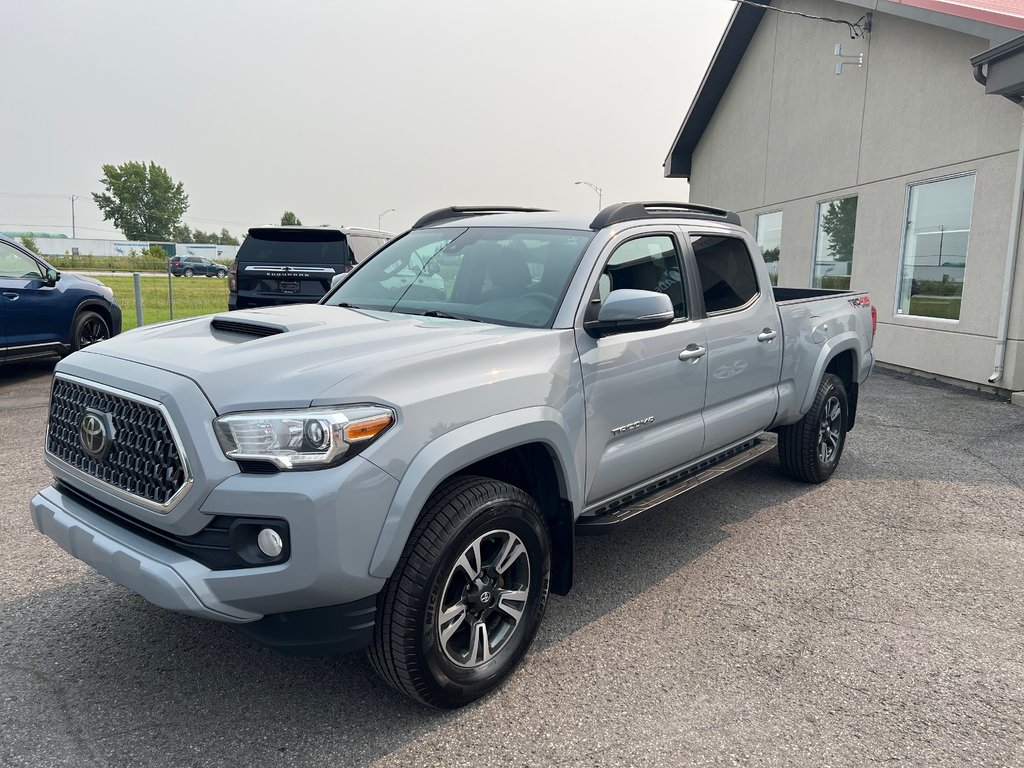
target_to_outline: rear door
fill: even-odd
[[[586,403],[587,437],[587,504],[594,504],[697,458],[703,450],[704,426],[701,411],[704,404],[707,364],[703,354],[707,344],[706,335],[680,260],[680,231],[676,229],[645,228],[630,236],[614,238],[603,253],[601,271],[586,312],[596,314],[602,300],[613,289],[637,289],[665,292],[673,301],[677,317],[671,325],[658,330],[617,334],[594,340],[579,326],[576,339],[582,365]]]
[[[237,253],[238,308],[293,303],[315,303],[328,291],[333,276],[344,272],[349,252],[345,235],[337,230],[322,229],[253,228]]]
[[[690,256],[696,268],[706,320],[708,377],[704,411],[706,454],[764,430],[773,422],[778,406],[778,386],[781,374],[783,337],[779,316],[769,283],[761,284],[748,242],[740,236],[696,229],[689,231]]]

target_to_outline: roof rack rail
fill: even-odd
[[[646,201],[613,204],[601,210],[591,223],[590,228],[596,230],[625,221],[654,218],[682,218],[718,221],[737,225],[741,223],[738,214],[732,211],[694,203],[659,201]]]
[[[549,209],[526,207],[502,206],[452,206],[447,208],[437,209],[426,214],[413,224],[412,229],[416,229],[444,221],[482,215],[519,212],[549,212]]]

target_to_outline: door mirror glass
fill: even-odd
[[[618,289],[610,292],[602,303],[596,320],[584,324],[586,332],[595,338],[618,333],[654,330],[667,326],[675,319],[675,313],[672,301],[665,293],[651,291],[630,289]]]
[[[61,273],[55,269],[49,267],[46,271],[45,280],[47,284],[51,286],[56,284],[60,279]]]

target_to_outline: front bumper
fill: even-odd
[[[214,570],[93,507],[87,499],[49,485],[31,500],[31,514],[38,530],[108,578],[163,608],[228,623],[254,622],[268,616],[357,602],[378,594],[385,580],[369,575],[369,562],[398,481],[358,455],[339,467],[313,472],[284,472],[273,475],[235,474],[210,491],[199,510],[203,516],[238,516],[287,520],[290,534],[290,557],[284,562],[265,566]]]
[[[263,617],[259,613],[235,608],[222,602],[205,587],[205,576],[212,571],[184,557],[120,527],[93,512],[75,499],[50,485],[34,497],[30,504],[33,521],[37,529],[74,557],[85,562],[107,578],[135,592],[157,606],[191,615],[227,622],[241,622],[254,621]]]

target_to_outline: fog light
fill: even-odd
[[[281,537],[278,532],[270,528],[265,528],[259,531],[257,539],[257,543],[260,550],[263,554],[269,557],[277,557],[283,552],[283,542]]]

